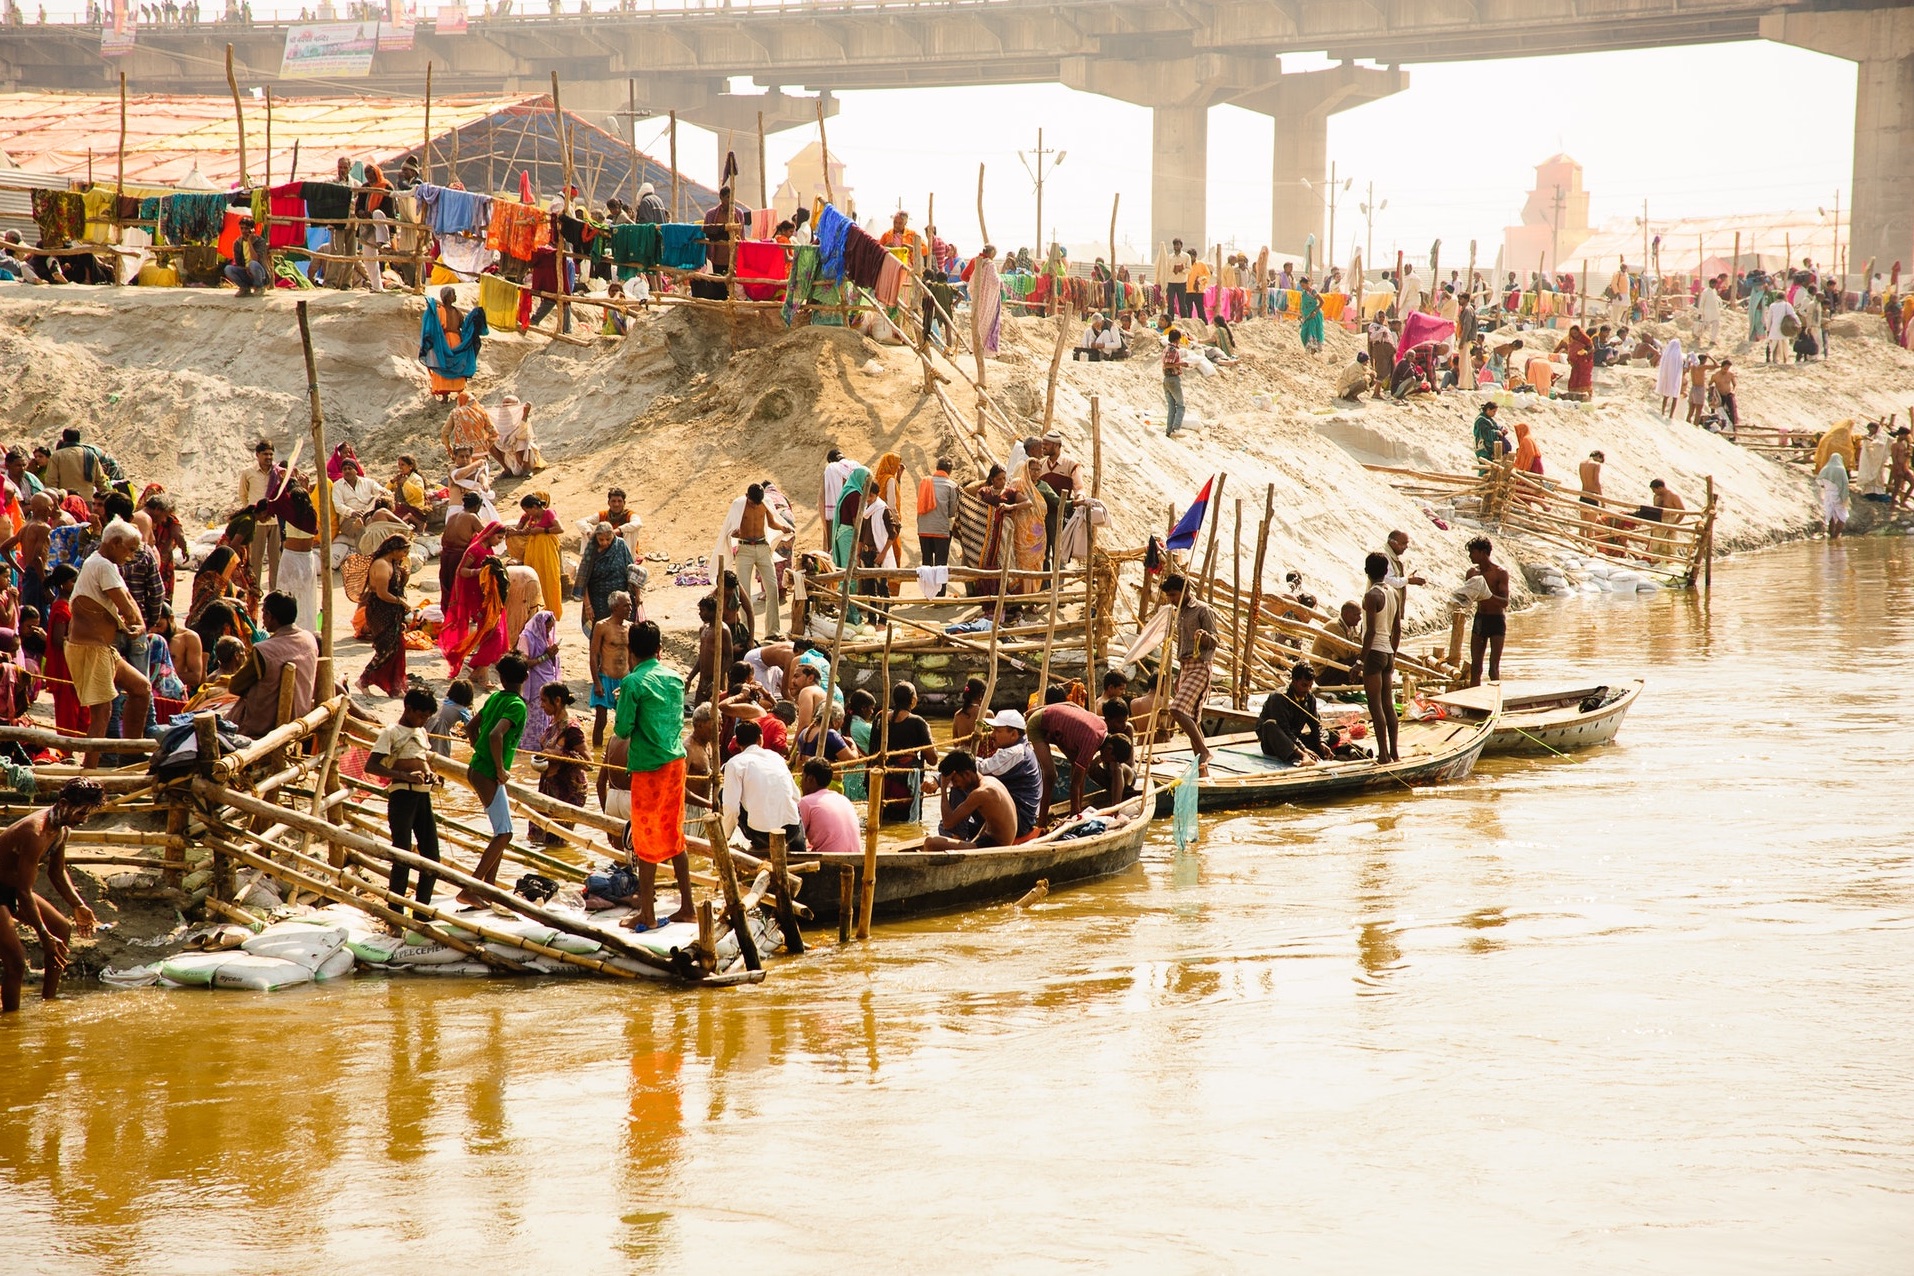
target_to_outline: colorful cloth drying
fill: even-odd
[[[475,233],[489,230],[493,218],[491,197],[471,192],[421,183],[413,192],[426,209],[426,221],[435,234]]]
[[[887,307],[894,307],[897,303],[905,273],[903,263],[895,256],[887,252],[881,262],[872,292],[878,302]]]
[[[818,269],[818,248],[814,245],[804,245],[798,247],[792,256],[781,315],[787,327],[792,326],[798,305],[811,296]]]
[[[504,255],[529,262],[534,248],[547,241],[549,234],[549,223],[545,215],[535,206],[500,199],[492,201],[486,241],[487,247]]]
[[[703,241],[704,227],[697,223],[668,223],[659,228],[661,239],[659,254],[659,264],[662,268],[685,271],[702,270],[706,259],[706,247]]]
[[[620,279],[628,279],[641,272],[655,270],[659,265],[662,241],[661,228],[658,224],[620,224],[611,228],[610,243],[612,261],[618,266]]]
[[[299,183],[299,195],[306,201],[310,217],[316,220],[328,222],[342,222],[349,218],[353,194],[349,187],[337,182],[318,182],[310,181]]]
[[[103,243],[108,242],[112,218],[117,205],[116,193],[111,189],[95,186],[84,193],[82,197],[85,211],[85,236],[89,241]]]
[[[42,245],[49,247],[64,247],[69,241],[83,237],[85,231],[86,213],[82,196],[76,192],[35,189],[31,193],[31,208],[33,217],[42,234]]]
[[[833,206],[827,204],[817,219],[816,230],[816,244],[819,250],[817,273],[822,277],[842,282],[846,271],[845,256],[848,234],[857,227]]]
[[[859,227],[852,225],[847,230],[844,252],[844,273],[857,286],[868,290],[877,287],[880,273],[886,260],[894,261],[879,242]]]
[[[501,277],[493,274],[486,274],[479,277],[479,303],[491,328],[508,329],[516,326],[519,291]]]
[[[735,275],[738,280],[769,281],[740,285],[745,297],[752,300],[768,300],[777,298],[789,273],[784,246],[774,241],[760,241],[752,240],[739,243],[735,265]]]
[[[161,198],[159,210],[160,230],[167,242],[174,244],[209,243],[215,242],[224,225],[228,196],[221,194],[175,194]]]

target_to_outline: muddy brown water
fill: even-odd
[[[1646,675],[1650,685],[1614,747],[1571,759],[1488,760],[1472,781],[1445,789],[1206,820],[1201,846],[1182,856],[1160,835],[1137,870],[1019,912],[1004,908],[880,928],[874,942],[779,964],[761,988],[702,993],[594,984],[373,978],[271,996],[190,991],[94,992],[27,1008],[0,1026],[0,1263],[7,1272],[311,1272],[482,1257],[488,1270],[656,1271],[717,1264],[796,1271],[1084,1268],[1231,1271],[1285,1259],[1314,1270],[1907,1271],[1914,1251],[1914,805],[1906,797],[1914,553],[1905,541],[1786,547],[1720,567],[1712,596],[1566,599],[1514,619],[1511,676]]]

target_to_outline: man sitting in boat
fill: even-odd
[[[1026,738],[1027,724],[1023,714],[1015,710],[1004,710],[988,716],[983,723],[989,730],[983,756],[975,760],[978,773],[999,780],[1011,795],[1017,812],[1017,837],[1026,836],[1040,821],[1043,792],[1043,777],[1035,755]]]
[[[722,815],[726,835],[742,830],[753,848],[767,848],[771,832],[784,831],[789,849],[801,852],[806,845],[799,810],[799,793],[783,758],[762,748],[762,729],[757,721],[739,721],[733,731],[738,750],[723,766]]]
[[[1284,691],[1271,693],[1263,705],[1256,727],[1259,745],[1266,756],[1288,764],[1307,766],[1332,758],[1340,739],[1336,732],[1324,732],[1314,691],[1316,673],[1308,663],[1299,661],[1290,670],[1289,684]]]
[[[1103,717],[1061,698],[1065,689],[1053,686],[1046,695],[1055,697],[1034,712],[1028,721],[1028,739],[1039,766],[1043,783],[1040,809],[1048,811],[1056,798],[1057,772],[1052,746],[1063,753],[1070,765],[1070,813],[1073,818],[1082,813],[1087,778],[1101,751],[1108,730]]]
[[[1003,782],[994,777],[978,774],[978,763],[967,750],[956,749],[945,755],[937,768],[944,779],[940,833],[925,838],[925,851],[970,850],[1009,846],[1020,836],[1021,812]]]
[[[1340,606],[1339,619],[1326,622],[1322,634],[1313,641],[1309,654],[1316,661],[1329,661],[1352,667],[1358,663],[1361,646],[1362,608],[1355,601],[1346,601]],[[1355,681],[1348,669],[1341,669],[1325,666],[1317,682],[1324,686],[1349,684]]]

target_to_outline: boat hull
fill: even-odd
[[[1620,730],[1626,715],[1641,693],[1643,683],[1637,680],[1630,685],[1620,699],[1587,713],[1568,708],[1556,711],[1525,709],[1519,706],[1506,709],[1485,751],[1488,755],[1551,755],[1604,746],[1613,742]]]
[[[894,918],[998,903],[1016,899],[1044,879],[1051,889],[1110,876],[1135,866],[1152,823],[1146,814],[1119,828],[1091,837],[971,851],[882,850],[878,853],[873,915],[879,918]],[[853,876],[853,900],[862,889],[863,856],[827,853],[813,857],[820,861],[820,871],[810,875],[801,897],[820,922],[834,922],[838,916],[841,871],[849,869]]]

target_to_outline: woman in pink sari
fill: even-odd
[[[464,666],[480,671],[493,665],[511,646],[505,620],[506,583],[503,563],[497,552],[507,533],[502,523],[490,522],[469,545],[461,561],[450,598],[443,601],[444,618],[437,642],[450,666],[450,675],[456,677]]]

